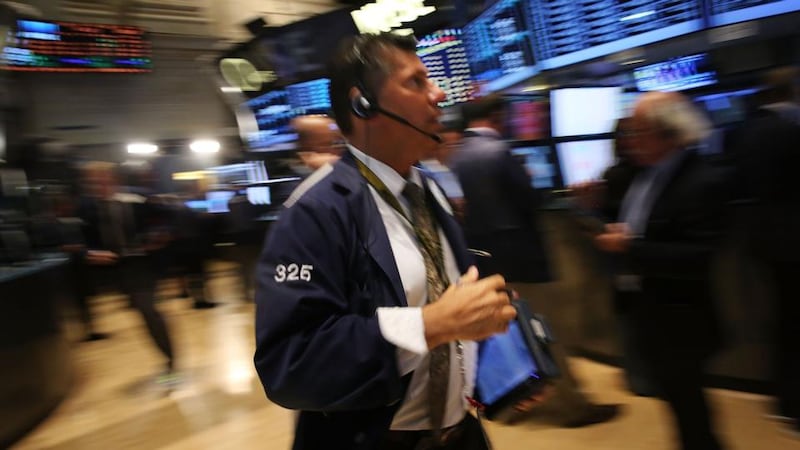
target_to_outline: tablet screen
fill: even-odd
[[[506,333],[493,336],[481,343],[479,349],[479,360],[476,383],[481,402],[487,405],[491,405],[518,386],[531,377],[538,378],[538,369],[533,359],[517,322],[512,321]]]

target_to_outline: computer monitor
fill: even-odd
[[[556,148],[563,181],[566,186],[598,179],[606,169],[614,163],[613,140],[609,139],[595,140],[577,141],[557,143]]]
[[[580,87],[578,88],[565,88],[552,90],[550,98],[551,108],[552,137],[580,136],[609,133],[613,132],[616,121],[620,114],[620,107],[621,87]]]
[[[221,213],[226,213],[230,211],[228,205],[229,200],[235,195],[235,191],[208,191],[206,194],[206,206],[207,212],[214,214]]]
[[[537,189],[552,189],[557,187],[557,168],[551,146],[525,146],[513,148],[510,152],[522,163],[531,179],[531,186]]]
[[[540,140],[546,139],[549,135],[549,115],[547,99],[543,97],[525,96],[516,96],[507,98],[506,125],[508,137],[513,140],[525,141]]]

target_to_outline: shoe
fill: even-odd
[[[202,300],[204,301],[195,301],[194,304],[193,308],[196,309],[209,309],[218,306],[218,302],[213,302]]]
[[[82,341],[84,342],[88,342],[102,340],[110,338],[112,336],[108,333],[92,332],[86,335]]]
[[[598,405],[590,405],[580,417],[569,421],[564,424],[564,427],[569,428],[576,428],[601,423],[609,421],[618,415],[620,410],[620,405],[616,404],[602,404]]]

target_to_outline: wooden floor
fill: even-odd
[[[181,378],[175,386],[167,386],[154,382],[163,362],[149,340],[136,312],[128,308],[122,296],[104,296],[94,303],[101,330],[112,333],[112,339],[79,344],[77,328],[67,329],[75,343],[73,349],[75,380],[72,392],[53,414],[12,448],[18,450],[168,449],[173,450],[224,449],[289,449],[292,438],[292,412],[272,404],[265,398],[253,368],[253,304],[243,301],[235,278],[223,270],[212,280],[211,288],[222,305],[211,310],[193,310],[189,300],[172,298],[176,292],[172,286],[165,286],[159,307],[166,313],[175,341]],[[661,401],[631,396],[622,389],[620,369],[575,357],[571,363],[586,389],[598,401],[625,404],[623,414],[613,422],[577,429],[561,429],[542,421],[529,420],[511,425],[489,424],[488,430],[497,450],[516,449],[668,450],[674,448],[669,417]],[[718,430],[731,450],[779,450],[800,449],[800,439],[788,435],[775,423],[763,418],[770,400],[762,396],[722,390],[710,390],[713,406],[718,411]]]

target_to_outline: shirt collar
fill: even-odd
[[[422,188],[422,180],[417,167],[412,167],[408,181],[389,166],[377,159],[370,156],[348,143],[347,145],[352,154],[358,159],[378,177],[395,197],[402,198],[402,192],[404,189],[407,181],[413,182]]]

